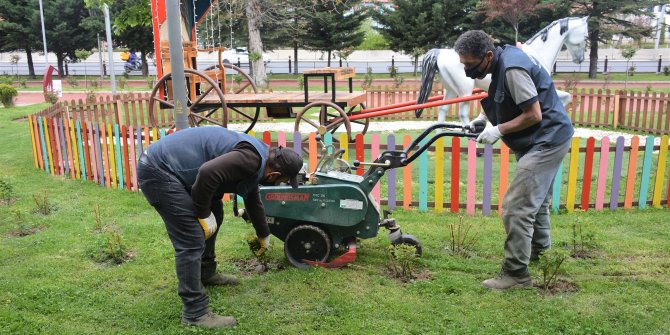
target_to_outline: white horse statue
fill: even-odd
[[[588,38],[588,17],[572,17],[565,18],[554,21],[520,46],[522,50],[539,61],[539,62],[550,75],[553,66],[563,45],[565,44],[572,58],[573,62],[579,64],[584,60],[585,43]],[[475,87],[487,91],[491,82],[491,74],[480,80],[473,80],[465,75],[464,66],[456,52],[452,49],[433,49],[424,54],[422,66],[422,79],[417,104],[425,103],[432,89],[433,79],[436,71],[438,72],[445,91],[444,100],[462,96],[470,96]],[[464,124],[469,123],[470,101],[459,104],[459,119]],[[438,122],[445,122],[449,105],[441,105],[438,110]],[[564,106],[568,104],[571,98],[569,93],[557,90],[558,95]],[[415,110],[416,117],[421,116],[422,110]]]

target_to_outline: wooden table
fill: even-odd
[[[309,77],[323,77],[324,83],[324,93],[328,93],[328,77],[332,78],[331,79],[332,91],[331,100],[334,104],[337,96],[335,81],[348,79],[349,87],[349,93],[353,93],[353,84],[352,80],[356,73],[354,67],[341,67],[339,68],[327,67],[323,68],[311,69],[303,71],[304,93],[305,103],[314,100],[310,100],[308,86],[309,88]]]

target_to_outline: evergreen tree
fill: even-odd
[[[441,48],[451,46],[468,25],[475,26],[475,24],[467,19],[467,15],[474,7],[475,1],[443,0],[393,0],[393,8],[380,8],[372,12],[373,19],[379,23],[382,27],[376,28],[388,41],[391,49],[395,51],[401,51],[414,57],[415,71],[418,58],[430,48]]]
[[[37,1],[33,0],[0,0],[0,41],[0,52],[25,51],[29,69],[29,74],[31,78],[35,78],[35,71],[32,56],[32,52],[41,46],[41,26],[39,22],[39,13]]]
[[[77,57],[75,51],[79,49],[91,50],[97,45],[96,32],[104,30],[104,20],[99,20],[102,18],[93,18],[82,0],[52,0],[43,2],[44,7],[45,27],[47,40],[49,51],[54,53],[57,57],[58,71],[63,75],[68,75],[64,69],[64,63],[67,61],[76,61]]]
[[[347,49],[354,48],[362,43],[365,35],[361,29],[361,25],[366,18],[366,14],[364,10],[360,8],[356,8],[360,1],[343,1],[322,1],[316,3],[313,8],[313,14],[309,16],[307,24],[305,46],[313,50],[323,51],[328,53],[328,66],[332,65],[331,64],[332,51],[343,51]]]

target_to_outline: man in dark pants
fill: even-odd
[[[224,193],[236,193],[242,197],[261,246],[259,257],[269,246],[269,229],[265,220],[265,212],[259,196],[259,184],[275,184],[279,182],[287,182],[297,188],[297,175],[303,164],[301,157],[292,150],[280,147],[269,150],[266,144],[250,136],[218,127],[200,127],[182,130],[167,136],[150,145],[140,157],[137,170],[139,186],[150,204],[154,207],[163,219],[175,251],[176,272],[179,281],[178,292],[183,302],[182,323],[210,328],[232,327],[237,323],[233,317],[219,316],[209,311],[208,298],[203,285],[218,285],[237,284],[237,278],[216,272],[215,249],[216,236],[223,221],[223,208],[221,200]]]
[[[482,31],[474,30],[462,34],[455,43],[454,49],[459,55],[467,76],[474,79],[481,79],[490,73],[492,78],[487,97],[481,101],[484,112],[469,124],[472,129],[486,125],[489,120],[493,126],[488,125],[476,140],[480,143],[492,144],[500,139],[515,152],[517,163],[515,175],[503,199],[502,217],[507,236],[504,248],[504,258],[502,270],[496,278],[485,280],[483,286],[490,289],[505,290],[518,287],[533,286],[527,265],[551,246],[549,212],[550,192],[553,180],[564,157],[568,151],[574,130],[565,110],[559,99],[551,77],[538,62],[516,47],[508,46],[495,48],[491,37]]]

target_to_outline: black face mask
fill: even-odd
[[[465,72],[466,76],[472,79],[480,79],[484,77],[485,73],[479,69],[480,65],[482,64],[486,57],[483,57],[479,64],[469,69],[465,69]],[[488,63],[487,66],[488,68]]]

